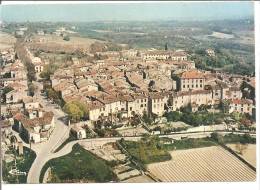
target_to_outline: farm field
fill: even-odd
[[[1,51],[4,50],[8,49],[14,46],[14,44],[16,41],[15,37],[7,33],[1,32],[0,30],[0,45],[1,43],[0,48]]]
[[[70,40],[69,41],[63,40],[63,37],[54,35],[45,35],[43,36],[35,35],[32,39],[33,42],[27,44],[33,49],[40,49],[44,51],[53,52],[59,51],[69,53],[76,51],[78,49],[85,50],[83,51],[88,51],[91,44],[92,44],[95,42],[103,42],[98,40],[93,39],[80,37],[74,36],[70,36]]]
[[[251,181],[255,181],[256,177],[256,173],[251,169],[235,157],[230,153],[222,148],[218,146],[211,146],[211,147],[182,150],[172,151],[171,153],[172,159],[169,161],[157,163],[149,164],[147,167],[149,171],[160,179],[165,182],[230,182]]]
[[[152,179],[145,175],[141,175],[139,176],[133,177],[126,180],[121,181],[121,182],[126,183],[149,183],[154,182]]]
[[[249,163],[255,167],[256,167],[256,145],[254,144],[249,144],[245,147],[247,148],[243,151],[242,156],[240,153],[239,156],[241,156],[243,158]],[[227,144],[228,148],[229,147],[236,152],[238,151],[236,147],[236,144]]]
[[[222,39],[229,39],[234,38],[234,35],[233,34],[229,34],[218,32],[213,32],[212,35],[209,36],[211,36]]]

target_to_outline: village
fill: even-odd
[[[1,68],[0,72],[1,98],[1,109],[2,151],[2,155],[8,155],[8,146],[19,150],[19,155],[23,155],[22,146],[35,150],[37,156],[46,154],[46,162],[57,152],[73,141],[88,139],[140,137],[147,135],[171,135],[184,133],[229,132],[255,133],[255,76],[250,76],[230,74],[225,72],[214,70],[208,71],[196,68],[196,63],[190,59],[190,54],[185,50],[181,49],[169,50],[166,43],[164,50],[152,49],[125,49],[117,51],[100,51],[92,52],[88,49],[73,49],[67,61],[62,62],[65,66],[59,66],[47,56],[43,45],[48,43],[46,35],[42,30],[32,35],[26,35],[26,28],[21,28],[15,32],[19,36],[14,47],[1,51]],[[126,160],[125,155],[118,150],[114,150],[112,145],[101,143],[99,148],[88,145],[86,149],[107,160]],[[119,171],[123,168],[129,175],[122,172],[118,174],[121,181],[128,180],[130,176],[138,176],[142,174],[136,169],[129,169],[129,165],[121,165],[114,168]],[[69,34],[73,33],[73,28],[68,30],[64,27],[57,30],[55,34],[47,34],[59,36],[63,33]],[[210,57],[216,56],[213,48],[209,48],[204,51]],[[46,53],[57,54],[55,48]],[[150,178],[144,180],[157,179],[149,174]],[[50,152],[41,152],[43,148]],[[81,52],[79,57],[75,52]],[[86,145],[82,141],[81,146]],[[10,155],[4,158],[10,159]]]

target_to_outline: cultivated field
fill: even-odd
[[[233,34],[229,34],[218,32],[214,32],[209,36],[211,36],[222,39],[229,39],[234,38],[234,35]]]
[[[148,169],[156,176],[160,179],[165,182],[225,182],[255,181],[256,177],[256,173],[251,169],[235,157],[230,153],[222,148],[217,146],[211,146],[213,147],[200,148],[184,150],[173,151],[171,152],[172,160],[164,162],[151,164],[148,165]]]
[[[0,31],[0,49],[1,51],[4,50],[8,49],[14,46],[14,44],[16,41],[15,37],[11,35]]]
[[[149,183],[154,182],[152,179],[145,175],[138,175],[140,176],[133,177],[129,179],[121,181],[121,182],[126,183]]]
[[[75,51],[78,50],[88,51],[91,44],[98,41],[101,42],[101,41],[93,39],[80,37],[72,36],[70,36],[70,40],[68,41],[63,40],[63,37],[54,35],[45,35],[43,36],[35,35],[32,39],[33,42],[28,43],[29,47],[33,49],[40,49],[44,51],[53,52],[61,51],[62,52],[70,53]]]
[[[249,163],[255,167],[256,167],[256,145],[254,144],[250,144],[246,145],[246,147],[244,151],[243,149],[242,156],[240,153],[239,156],[240,156],[243,158]],[[236,152],[240,150],[237,150],[236,144],[227,144],[228,148],[229,147]]]

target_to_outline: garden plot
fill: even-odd
[[[120,161],[124,161],[126,158],[127,157],[123,154],[122,154],[120,150],[114,148],[113,144],[109,143],[105,145],[104,144],[101,148],[97,148],[93,149],[87,151],[89,151],[101,158],[108,161],[112,161],[115,160]]]
[[[115,130],[121,135],[124,136],[138,136],[149,133],[148,131],[143,128],[143,127],[139,125],[140,126],[134,127],[122,127]]]

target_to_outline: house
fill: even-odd
[[[214,57],[215,55],[215,51],[212,49],[206,49],[205,51],[208,56]]]
[[[234,112],[243,113],[247,113],[251,115],[253,114],[254,104],[253,106],[253,101],[249,99],[232,99],[231,101],[230,99],[229,112],[230,113]]]
[[[158,116],[162,116],[164,114],[166,105],[168,101],[168,96],[169,98],[168,94],[158,93],[151,93],[149,94],[148,105],[149,114],[153,114],[152,113],[157,115]]]
[[[171,59],[175,61],[187,61],[187,53],[184,51],[177,51],[171,54]]]
[[[75,126],[77,125],[71,127],[71,131],[72,135],[73,135],[78,139],[82,139],[86,138],[86,130],[79,126]]]
[[[23,108],[26,109],[37,109],[41,107],[40,103],[38,101],[34,101],[36,100],[32,97],[30,96],[26,96],[28,97],[23,98],[22,103],[23,101]]]
[[[177,89],[180,91],[199,90],[203,90],[205,85],[205,78],[204,74],[197,70],[188,70],[190,71],[185,71],[179,75],[175,76],[175,78],[177,81]]]
[[[170,95],[169,102],[169,106],[172,111],[174,111],[178,110],[182,107],[184,107],[190,104],[194,107],[197,107],[201,105],[212,105],[212,92],[209,90],[196,90],[192,91],[189,91],[177,92]]]
[[[44,68],[44,64],[41,59],[42,58],[37,57],[33,57],[32,59],[32,63],[34,66],[35,72],[37,73],[41,73],[42,72]]]
[[[143,60],[168,60],[183,61],[187,60],[187,53],[183,51],[176,52],[170,51],[156,50],[154,51],[148,51],[142,55]]]
[[[19,131],[20,135],[23,136],[24,140],[28,142],[39,143],[48,140],[54,128],[54,116],[53,112],[46,112],[41,116],[43,117],[38,117],[31,119],[27,117],[27,116],[20,112],[15,115],[14,116],[14,128]]]
[[[89,112],[89,120],[94,121],[95,121],[99,120],[100,116],[101,116],[103,111],[105,111],[105,107],[104,104],[98,101],[91,101],[91,102],[87,104]]]
[[[16,103],[20,102],[23,98],[27,96],[27,92],[25,91],[13,90],[5,94],[6,103],[8,104],[12,103]]]
[[[148,112],[148,98],[145,94],[139,93],[134,93],[136,94],[131,94],[132,98],[131,100],[127,101],[127,106],[128,116],[130,117],[134,115],[134,114],[143,115],[145,111],[147,114]]]
[[[0,127],[1,133],[6,136],[10,134],[11,132],[12,134],[12,126],[10,121],[8,120],[0,120]]]
[[[227,98],[232,99],[241,99],[242,97],[242,92],[239,87],[235,86],[233,86],[229,88],[228,96],[230,96]]]
[[[39,35],[44,35],[45,34],[43,30],[38,30],[37,33]]]
[[[95,83],[93,80],[81,78],[80,79],[76,79],[75,82],[75,84],[80,91],[98,91],[98,85],[96,84]]]

